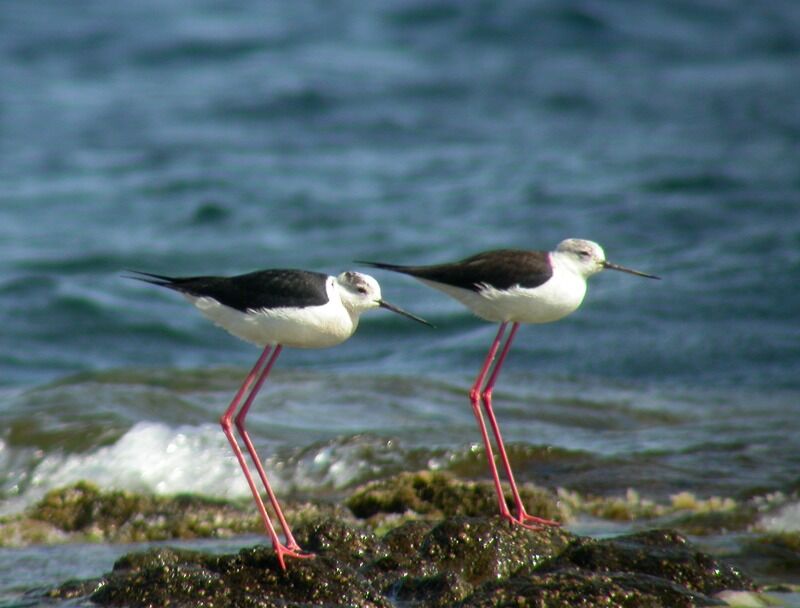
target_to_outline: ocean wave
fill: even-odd
[[[769,532],[779,533],[788,532],[796,532],[800,531],[800,501],[795,500],[788,503],[776,511],[762,517],[760,523],[760,527]]]
[[[0,511],[6,513],[19,511],[39,500],[47,491],[83,480],[91,482],[106,489],[119,489],[163,495],[187,493],[231,499],[248,497],[250,492],[237,462],[224,435],[218,426],[210,424],[173,427],[158,422],[138,422],[112,444],[81,453],[52,452],[38,455],[33,450],[15,451],[0,441],[0,467],[7,475],[5,494],[9,497]],[[354,435],[318,442],[299,449],[288,449],[271,442],[257,446],[264,466],[274,490],[280,494],[313,492],[318,495],[406,469],[425,466],[433,453],[444,460],[443,451],[406,450],[395,440],[369,435]],[[37,460],[28,473],[23,471],[32,458]]]
[[[141,422],[136,424],[115,443],[84,453],[53,452],[45,455],[32,469],[24,483],[19,486],[20,493],[4,506],[4,511],[14,511],[24,508],[39,499],[49,490],[82,480],[90,481],[104,488],[123,489],[160,494],[192,493],[230,498],[248,496],[248,488],[224,437],[217,427],[210,425],[172,428],[161,423]]]

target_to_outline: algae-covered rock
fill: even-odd
[[[549,528],[539,531],[531,531],[518,526],[513,526],[499,517],[481,518],[453,517],[443,521],[432,529],[421,545],[419,555],[425,562],[434,563],[439,571],[446,570],[456,572],[473,585],[492,579],[505,578],[523,566],[536,566],[547,558],[552,557],[568,545],[572,536],[558,528]]]
[[[70,540],[71,535],[46,522],[36,520],[20,516],[5,516],[0,519],[0,547],[19,547],[34,544],[60,544]]]
[[[645,532],[608,539],[577,538],[556,558],[543,566],[543,570],[557,570],[563,567],[577,567],[584,570],[601,573],[624,572],[634,572],[669,580],[689,590],[710,595],[726,589],[754,589],[754,583],[748,577],[731,567],[721,563],[708,554],[696,550],[683,536],[672,530],[653,530]]]
[[[436,523],[429,521],[418,520],[406,522],[388,531],[380,540],[385,551],[385,555],[362,567],[362,573],[378,588],[385,594],[396,595],[396,591],[401,584],[417,576],[436,572],[419,557],[420,547]]]
[[[90,597],[91,601],[102,606],[123,606],[132,608],[155,606],[226,608],[252,607],[267,608],[285,608],[295,606],[362,606],[366,608],[385,608],[392,604],[354,569],[334,558],[322,555],[311,559],[292,560],[286,572],[282,571],[271,547],[261,545],[232,554],[216,556],[194,551],[177,551],[170,549],[157,549],[119,559],[110,575],[87,586],[96,589]],[[49,595],[57,598],[74,597],[75,584],[71,583]]]
[[[396,588],[395,597],[404,605],[443,608],[449,606],[459,605],[473,590],[473,586],[456,573],[451,571],[443,571],[426,576],[409,578]]]
[[[219,561],[226,566],[222,569],[226,574],[226,579],[232,579],[237,591],[232,597],[233,602],[223,605],[233,607],[252,605],[265,606],[362,606],[366,608],[391,606],[390,602],[355,569],[335,558],[322,553],[311,559],[293,560],[285,572],[280,569],[271,547],[262,546],[243,550],[233,559],[228,556],[220,556]],[[254,598],[259,604],[252,604]]]
[[[65,600],[77,600],[90,597],[101,588],[105,583],[105,579],[101,578],[96,579],[82,580],[71,580],[67,581],[60,586],[46,591],[43,595],[47,598]],[[28,593],[33,597],[34,593]]]
[[[400,514],[408,512],[435,517],[468,516],[484,516],[497,512],[497,499],[493,485],[489,482],[472,482],[456,480],[446,473],[423,471],[414,473],[403,473],[390,479],[371,482],[356,490],[346,503],[356,517],[367,519],[380,514]],[[530,512],[544,518],[560,520],[562,516],[554,496],[545,490],[526,485],[519,487],[523,501]],[[513,498],[509,494],[505,499],[513,510]]]
[[[357,568],[385,556],[387,552],[383,545],[371,530],[351,525],[342,521],[330,517],[326,517],[304,523],[297,527],[294,533],[296,539],[304,550],[331,556],[342,562]]]
[[[463,608],[480,608],[492,606],[506,606],[562,608],[577,606],[615,606],[635,608],[648,607],[690,608],[696,606],[727,605],[712,595],[726,589],[749,590],[754,588],[753,582],[738,571],[693,548],[684,537],[670,530],[655,530],[646,532],[602,540],[575,537],[557,556],[540,564],[521,568],[506,580],[487,583],[463,602]]]
[[[701,606],[727,605],[724,602],[692,592],[666,580],[641,574],[619,573],[604,574],[574,569],[566,569],[553,572],[514,577],[505,581],[487,584],[460,604],[461,608],[492,608],[496,607],[539,608],[611,607],[616,608],[693,608]]]
[[[51,491],[25,513],[4,518],[0,525],[0,545],[15,546],[43,542],[129,542],[230,536],[261,531],[261,525],[255,510],[249,505],[190,495],[155,496],[117,490],[103,491],[89,482],[79,482],[73,485]]]
[[[658,531],[600,541],[575,537],[557,528],[538,532],[513,527],[496,517],[483,518],[454,517],[436,523],[405,523],[380,539],[357,523],[324,519],[299,525],[296,534],[308,546],[313,544],[318,552],[312,559],[287,559],[287,571],[282,571],[270,545],[261,545],[228,555],[211,555],[196,551],[161,549],[127,555],[116,562],[113,572],[82,587],[73,581],[50,593],[50,597],[75,597],[82,588],[101,606],[203,606],[210,608],[301,606],[353,606],[380,607],[400,604],[414,608],[514,606],[622,606],[632,608],[676,608],[724,604],[710,596],[723,589],[752,589],[752,581],[695,549],[683,538],[671,531]]]
[[[428,608],[510,606],[620,606],[630,608],[677,608],[721,604],[711,596],[723,590],[751,590],[754,584],[745,575],[694,548],[685,538],[670,530],[657,530],[602,540],[576,536],[558,527],[535,531],[513,525],[497,516],[493,487],[430,473],[403,474],[359,489],[347,503],[356,514],[369,519],[357,519],[344,509],[315,505],[289,515],[295,537],[303,548],[317,554],[310,559],[287,558],[287,569],[283,572],[269,543],[223,555],[165,548],[129,554],[117,561],[112,572],[94,581],[70,582],[46,594],[52,598],[89,599],[100,606],[202,606],[206,608],[343,606]],[[136,508],[147,514],[143,519],[172,508],[153,499],[99,492],[86,485],[48,496],[36,510],[37,517],[49,517],[70,529],[120,530],[130,526]],[[535,506],[530,490],[524,498],[532,511],[552,518],[557,511],[551,499]],[[201,499],[171,500],[169,504],[187,504],[203,511]],[[794,550],[792,541],[783,549]]]
[[[525,566],[534,567],[545,559],[555,555],[569,543],[571,535],[559,529],[550,529],[534,532],[517,526],[512,528],[510,524],[498,517],[485,518],[471,518],[459,516],[442,521],[431,529],[422,540],[414,562],[416,566],[409,569],[408,574],[396,582],[396,591],[399,598],[408,601],[421,601],[427,606],[447,606],[464,599],[478,586],[487,581],[507,579],[512,573]]]
[[[185,606],[206,604],[217,605],[230,596],[231,588],[217,573],[207,567],[207,562],[214,560],[199,552],[177,551],[170,549],[159,549],[124,557],[115,564],[114,569],[91,596],[92,601],[105,606]]]
[[[745,506],[727,511],[717,511],[692,513],[675,519],[669,524],[687,534],[700,536],[704,535],[729,533],[735,531],[741,531],[750,529],[758,522],[759,514],[757,510],[748,506]]]
[[[670,496],[668,503],[658,503],[630,488],[622,495],[612,496],[593,496],[558,487],[557,493],[559,504],[568,517],[583,515],[608,521],[628,522],[645,520],[667,522],[669,526],[691,535],[708,535],[749,529],[756,526],[761,513],[769,504],[783,499],[775,496],[755,497],[740,502],[729,497],[714,496],[702,498],[691,492],[679,492]]]
[[[47,522],[64,531],[70,532],[82,529],[94,524],[97,516],[101,510],[105,510],[98,500],[101,495],[100,489],[92,483],[82,481],[70,486],[51,491],[44,496],[30,512],[31,519]],[[106,508],[113,508],[112,503],[120,503],[121,493],[115,493],[114,498],[107,502]],[[126,510],[130,511],[132,499],[126,501]]]

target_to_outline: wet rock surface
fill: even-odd
[[[597,574],[576,570],[565,570],[528,577],[518,576],[503,582],[485,586],[460,605],[464,608],[486,608],[499,606],[565,608],[599,606],[634,608],[692,608],[698,606],[728,605],[723,601],[694,593],[656,577],[650,578],[645,575],[625,573]]]
[[[260,531],[260,524],[254,511],[246,504],[189,495],[166,497],[144,495],[126,491],[104,491],[89,482],[79,482],[74,485],[50,491],[26,513],[0,521],[0,546],[21,546],[29,544],[67,542],[132,542],[217,537],[225,537]]]
[[[725,605],[712,595],[724,589],[753,589],[753,584],[746,576],[698,551],[677,533],[663,530],[599,541],[577,537],[556,528],[538,532],[511,527],[496,517],[453,517],[436,522],[408,521],[380,538],[360,524],[328,518],[302,524],[295,532],[305,548],[318,552],[313,559],[289,559],[287,571],[282,571],[270,546],[262,545],[223,555],[163,548],[127,555],[117,561],[112,572],[95,581],[71,582],[49,592],[49,598],[87,597],[101,606],[200,606],[213,607],[353,606],[376,607],[401,605],[418,607],[561,606],[595,606],[668,607]]]
[[[705,594],[714,594],[727,589],[753,589],[752,581],[732,567],[722,564],[709,555],[693,548],[686,538],[671,530],[654,530],[601,541],[587,538],[577,538],[555,559],[548,564],[546,569],[554,569],[575,567],[597,573],[634,572],[665,579],[692,591]]]
[[[128,554],[118,560],[111,572],[94,580],[70,581],[45,593],[50,600],[66,599],[106,606],[240,607],[397,606],[416,608],[514,606],[572,607],[577,606],[670,607],[723,605],[719,592],[754,589],[754,583],[741,572],[698,550],[677,531],[659,529],[607,539],[582,538],[557,527],[534,531],[511,525],[495,515],[496,501],[491,483],[461,481],[437,472],[408,473],[360,487],[340,506],[313,504],[289,510],[294,534],[303,549],[316,554],[312,559],[287,559],[287,571],[282,571],[269,543],[225,555],[164,547]],[[82,483],[49,494],[14,525],[48,526],[59,533],[59,539],[98,540],[216,537],[257,530],[257,517],[247,506],[193,497],[157,498],[121,492],[102,492],[89,484]],[[556,520],[566,517],[555,494],[525,486],[522,495],[531,512]],[[796,552],[794,538],[768,545],[769,550]]]
[[[235,554],[212,556],[199,552],[177,552],[167,549],[159,549],[120,560],[91,597],[92,601],[104,606],[188,606],[273,607],[315,605],[380,607],[392,605],[356,569],[333,555],[320,555],[314,558],[293,561],[285,572],[281,570],[273,551],[267,546],[258,546]]]
[[[372,482],[355,491],[346,501],[346,505],[356,517],[366,519],[393,514],[413,513],[433,517],[453,516],[458,515],[479,516],[494,512],[497,508],[497,500],[493,486],[485,482],[456,481],[449,475],[424,471],[412,473],[402,473],[389,479]],[[545,490],[524,485],[520,490],[523,500],[529,511],[543,518],[561,520],[563,516],[554,496]],[[513,503],[509,494],[506,498],[511,508]]]

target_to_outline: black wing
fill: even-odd
[[[480,291],[482,285],[489,285],[497,289],[507,289],[517,285],[527,288],[534,288],[543,284],[553,275],[547,252],[503,249],[483,252],[453,263],[423,266],[404,266],[375,262],[358,262],[374,267],[402,273],[418,278],[475,291]]]
[[[304,307],[324,305],[328,302],[326,286],[328,275],[309,271],[289,269],[270,269],[229,277],[204,276],[194,277],[171,277],[149,273],[132,271],[149,278],[137,277],[129,277],[198,297],[210,297],[227,306],[243,312],[252,309],[291,307]]]

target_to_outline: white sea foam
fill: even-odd
[[[299,488],[342,488],[364,479],[374,477],[387,472],[402,469],[406,454],[396,441],[369,435],[356,435],[331,440],[305,449],[287,463],[291,467],[292,483]]]
[[[251,496],[244,477],[225,437],[217,425],[171,427],[160,423],[142,422],[133,426],[115,443],[86,453],[74,454],[52,453],[45,456],[31,472],[20,495],[3,503],[2,513],[20,511],[40,499],[47,491],[83,480],[94,483],[103,489],[121,489],[165,495],[181,493],[192,493],[231,499]],[[369,436],[357,435],[332,440],[307,447],[287,457],[276,455],[275,449],[259,445],[263,463],[273,489],[280,494],[294,490],[342,488],[360,478],[402,466],[403,452],[396,442]],[[6,455],[0,444],[0,461]]]
[[[770,532],[789,532],[800,531],[800,502],[791,502],[782,507],[778,510],[763,517],[760,523],[763,528]]]
[[[231,498],[249,495],[249,491],[236,461],[224,436],[217,426],[208,425],[171,428],[160,423],[142,422],[135,425],[115,443],[87,453],[66,455],[59,453],[49,454],[36,466],[31,475],[29,486],[15,506],[22,507],[37,500],[48,490],[82,480],[90,481],[105,489],[123,489],[161,494],[194,493]]]

